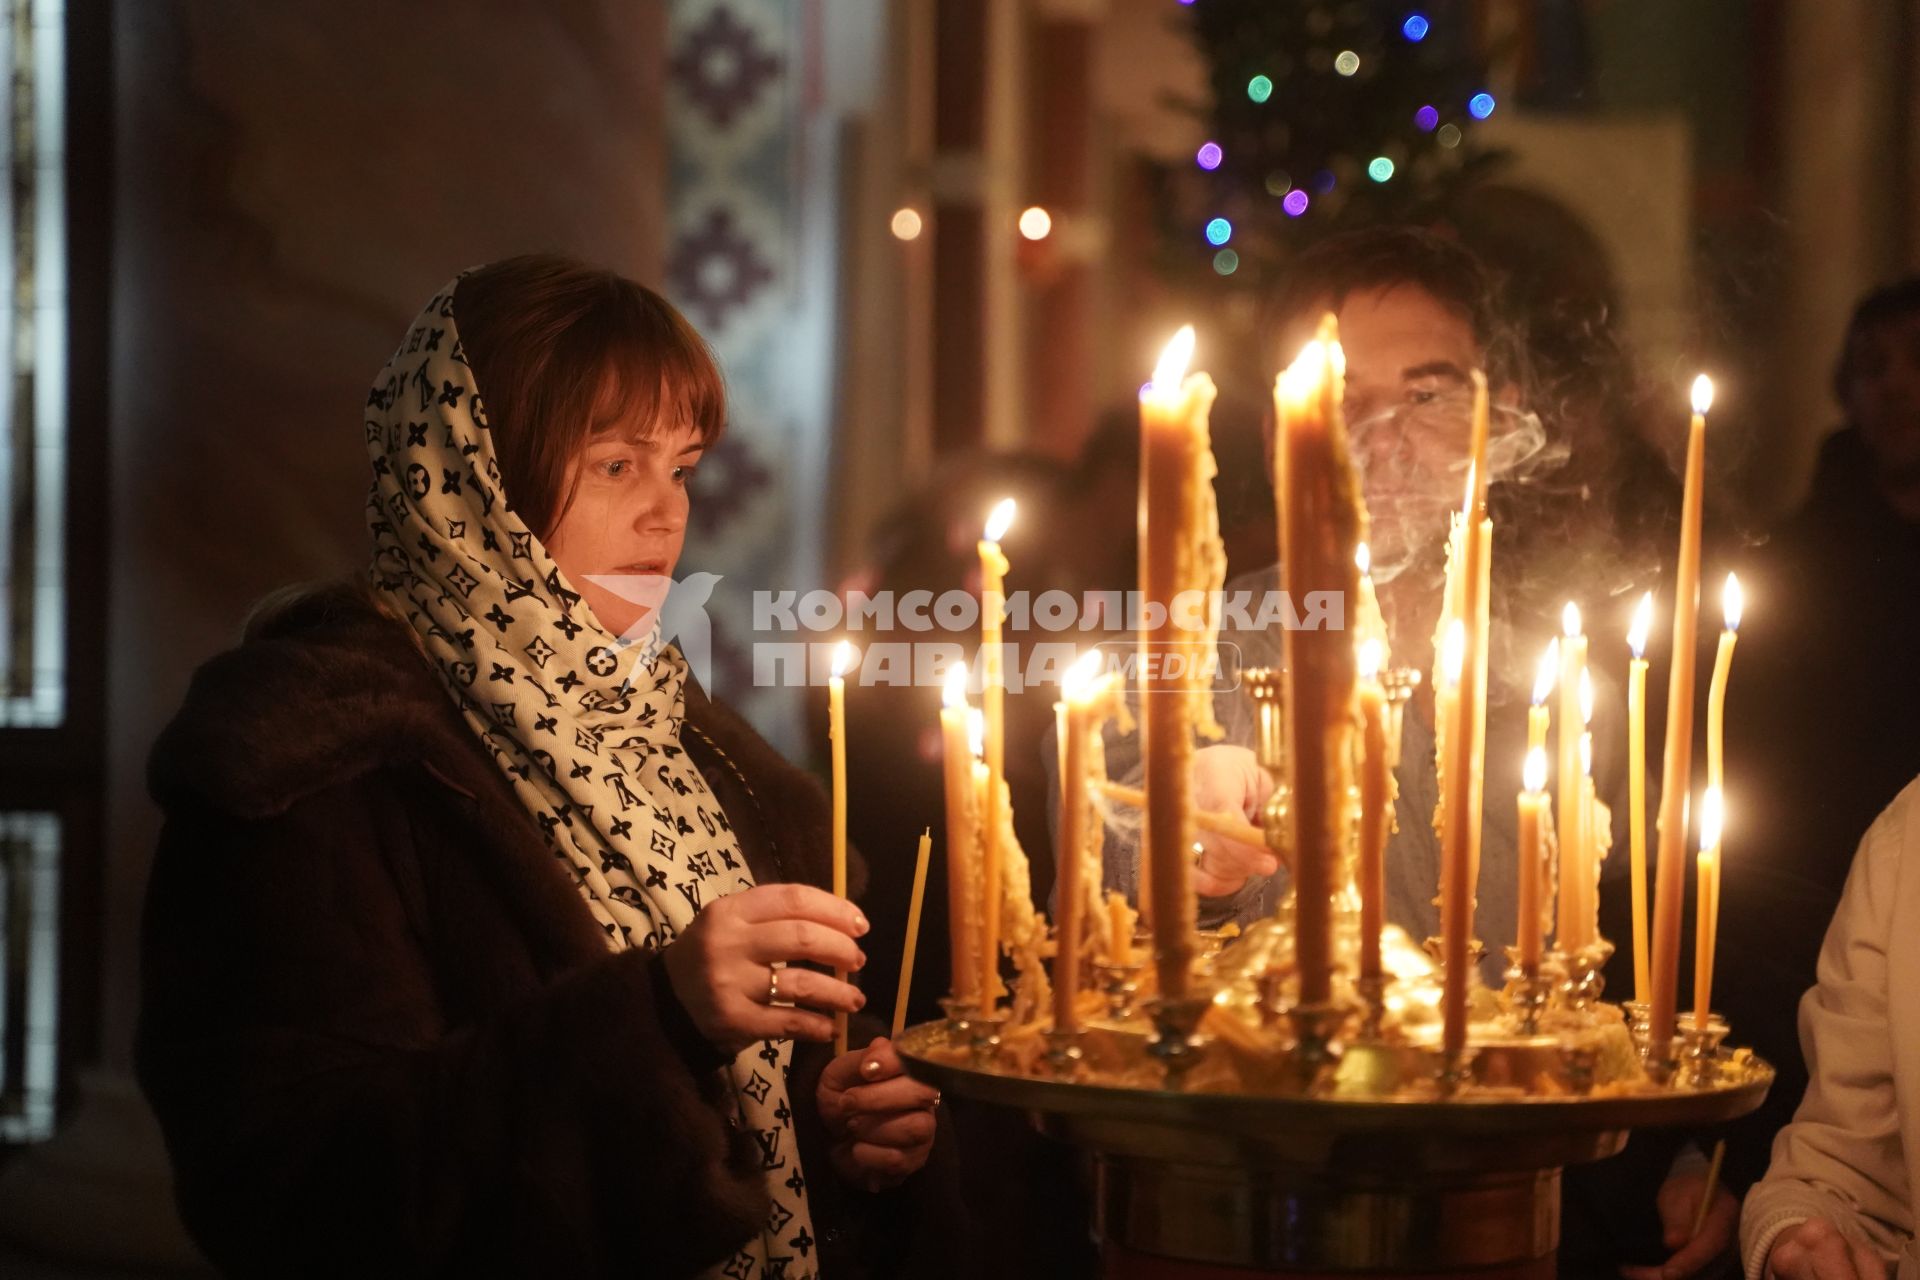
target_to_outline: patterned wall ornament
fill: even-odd
[[[808,14],[819,0],[673,0],[668,22],[672,74],[668,84],[670,242],[665,290],[712,344],[727,378],[731,409],[727,436],[693,487],[693,510],[683,565],[724,575],[709,607],[714,627],[716,694],[736,706],[788,755],[805,756],[798,690],[752,686],[752,593],[819,586],[825,512],[825,468],[830,432],[827,401],[833,360],[833,155],[803,69],[816,64],[822,52],[809,44]]]

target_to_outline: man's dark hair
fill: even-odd
[[[1421,227],[1385,226],[1348,231],[1328,238],[1305,250],[1286,268],[1284,282],[1269,302],[1269,332],[1282,333],[1312,319],[1310,312],[1339,309],[1353,292],[1415,286],[1467,320],[1495,381],[1511,380],[1517,376],[1516,343],[1502,319],[1495,279],[1479,258],[1458,241]]]
[[[1874,289],[1858,302],[1849,321],[1845,339],[1833,375],[1833,392],[1843,408],[1847,405],[1850,383],[1857,370],[1858,341],[1867,331],[1920,312],[1920,276],[1910,276]]]

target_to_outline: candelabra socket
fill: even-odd
[[[1067,1079],[1073,1076],[1084,1056],[1081,1041],[1081,1033],[1076,1029],[1049,1028],[1043,1035],[1047,1044],[1046,1059],[1049,1068],[1057,1075]]]
[[[1729,1025],[1719,1015],[1709,1015],[1707,1026],[1699,1027],[1691,1016],[1679,1018],[1679,1024],[1686,1083],[1695,1088],[1707,1088],[1715,1083],[1719,1074],[1721,1044],[1729,1034]]]
[[[1350,1013],[1348,1006],[1329,1001],[1314,1003],[1295,1003],[1285,1012],[1295,1037],[1291,1053],[1293,1065],[1304,1090],[1314,1092],[1329,1080],[1340,1056],[1339,1035]]]
[[[975,1001],[951,996],[940,998],[939,1004],[946,1016],[945,1031],[949,1043],[958,1046],[971,1045],[974,1019],[979,1011]]]
[[[1543,973],[1539,964],[1529,967],[1521,964],[1518,947],[1505,948],[1510,964],[1505,974],[1506,981],[1505,1000],[1519,1034],[1527,1036],[1537,1035],[1554,986],[1554,979]]]
[[[971,1019],[969,1045],[973,1065],[978,1069],[988,1065],[1001,1043],[1001,1032],[1007,1020],[1007,1015],[997,1009],[990,1013],[980,1011]]]
[[[1473,1079],[1473,1065],[1478,1053],[1477,1046],[1464,1046],[1458,1050],[1450,1051],[1443,1048],[1437,1052],[1438,1063],[1434,1078],[1440,1095],[1446,1098],[1455,1097]]]
[[[1362,1021],[1358,1037],[1364,1041],[1378,1041],[1382,1035],[1384,1020],[1384,999],[1389,980],[1384,973],[1361,974],[1355,979],[1354,986],[1363,1003]]]
[[[1143,962],[1131,961],[1126,963],[1096,962],[1092,967],[1106,1001],[1107,1015],[1111,1021],[1124,1022],[1136,1016],[1136,999]]]
[[[1650,1007],[1647,1002],[1637,1000],[1622,1002],[1621,1007],[1626,1018],[1629,1032],[1637,1052],[1644,1058],[1647,1051],[1650,1020]]]
[[[1598,938],[1569,957],[1569,970],[1566,982],[1568,1005],[1577,1010],[1584,1010],[1598,1001],[1604,989],[1604,966],[1615,950],[1613,944],[1604,938]]]
[[[1147,1011],[1155,1030],[1154,1037],[1147,1046],[1147,1052],[1162,1064],[1168,1087],[1177,1090],[1181,1088],[1186,1074],[1198,1061],[1204,1050],[1204,1043],[1197,1031],[1200,1022],[1211,1002],[1208,996],[1176,998],[1156,997],[1147,1004]]]

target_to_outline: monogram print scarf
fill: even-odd
[[[617,637],[604,628],[508,502],[481,397],[455,325],[457,277],[428,302],[372,385],[363,426],[374,477],[366,508],[373,546],[372,579],[383,599],[410,622],[449,692],[580,891],[612,950],[664,947],[686,928],[705,902],[755,883],[729,821],[680,743],[688,667],[677,648],[658,644],[658,624],[643,642]],[[728,1068],[740,1122],[758,1139],[773,1209],[759,1236],[709,1274],[735,1280],[805,1279],[818,1268],[787,1087],[791,1042],[766,1040],[740,1053]]]

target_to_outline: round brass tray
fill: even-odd
[[[908,1028],[896,1043],[910,1073],[956,1097],[1025,1112],[1040,1131],[1090,1153],[1096,1168],[1095,1221],[1104,1242],[1127,1253],[1275,1272],[1513,1269],[1548,1265],[1558,1241],[1559,1169],[1616,1154],[1634,1128],[1711,1127],[1757,1108],[1774,1078],[1771,1066],[1749,1058],[1711,1087],[1533,1097],[1363,1098],[1185,1092],[1044,1079],[952,1062],[945,1023]]]

